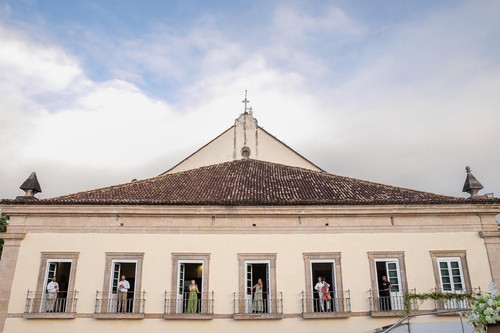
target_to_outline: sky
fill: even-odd
[[[43,191],[37,197],[46,198],[155,176],[167,170],[232,125],[243,109],[244,90],[248,90],[248,99],[261,126],[326,171],[336,174],[447,195],[469,196],[462,192],[467,164],[485,188],[481,193],[500,195],[500,1],[464,1],[456,0],[424,1],[369,0],[341,1],[193,1],[134,1],[0,0],[0,198],[13,198],[24,193],[18,187],[35,170]]]

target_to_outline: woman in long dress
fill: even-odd
[[[263,306],[263,283],[261,279],[259,277],[257,284],[252,287],[251,290],[255,289],[255,290],[252,307],[253,308],[253,312],[261,313],[264,311]]]
[[[197,286],[195,280],[191,280],[191,284],[189,286],[189,296],[188,300],[187,313],[197,313],[197,304],[198,298],[197,293],[199,293],[198,287]]]

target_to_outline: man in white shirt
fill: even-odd
[[[127,304],[127,295],[129,288],[130,290],[130,285],[125,276],[123,274],[118,284],[118,312],[126,312]]]
[[[47,284],[46,291],[47,291],[45,299],[45,311],[48,312],[54,312],[54,305],[57,298],[57,294],[59,291],[59,286],[57,282],[56,283],[56,278],[54,275],[51,280],[52,281]]]
[[[319,300],[320,307],[322,312],[324,312],[324,304],[323,295],[324,295],[323,291],[323,287],[326,286],[329,288],[330,286],[325,280],[324,282],[321,276],[318,276],[318,281],[315,286],[314,289],[318,292]],[[330,302],[327,302],[327,311],[331,310],[330,309]]]

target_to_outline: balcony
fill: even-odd
[[[379,290],[369,290],[369,297],[370,315],[373,317],[398,317],[404,315],[405,305],[405,299],[404,295],[407,293],[416,293],[415,288],[407,291],[397,291],[399,292],[391,291],[388,296],[382,295],[381,296]],[[410,309],[415,309],[417,308],[415,300],[410,303]]]
[[[93,317],[99,319],[144,319],[145,292],[131,292],[120,294],[97,291],[96,294],[95,308]]]
[[[189,293],[180,294],[171,292],[165,292],[164,313],[163,318],[168,319],[179,320],[186,319],[190,320],[194,319],[201,320],[208,320],[213,319],[214,307],[214,292],[197,293],[197,299],[189,299]]]
[[[26,300],[25,310],[22,318],[33,319],[72,319],[76,317],[77,291],[72,292],[64,291],[60,291],[59,293],[53,294],[31,291],[28,290]]]
[[[283,319],[283,305],[282,292],[270,293],[263,292],[261,295],[255,293],[249,294],[236,293],[234,295],[233,305],[234,309],[233,319],[247,320],[260,319]]]
[[[325,295],[320,296],[318,292],[310,293],[302,292],[302,317],[305,319],[315,319],[338,318],[346,318],[350,316],[351,309],[350,296],[350,290],[345,291],[330,291],[328,297]]]
[[[481,294],[481,288],[475,288],[467,290],[462,290],[448,291],[437,288],[433,291],[444,294],[444,295],[449,294],[451,299],[438,299],[434,300],[434,306],[436,311],[450,311],[447,313],[440,313],[443,314],[458,314],[453,312],[456,311],[471,310],[470,300],[467,298],[460,299],[460,295]],[[453,295],[455,295],[459,298],[453,298]]]

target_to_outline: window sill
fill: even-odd
[[[314,312],[312,313],[303,313],[302,316],[303,319],[327,319],[344,318],[348,318],[351,316],[350,312]]]
[[[256,313],[254,314],[233,314],[233,319],[238,320],[274,320],[281,319],[283,318],[283,314],[260,314]]]
[[[99,319],[103,319],[120,320],[122,319],[127,320],[132,319],[130,320],[140,319],[144,319],[145,316],[144,313],[94,313],[92,318]]]
[[[43,313],[23,313],[23,318],[28,319],[72,319],[76,318],[76,313],[52,313],[54,312],[49,313],[45,313],[41,312]]]
[[[391,311],[371,311],[370,314],[371,317],[401,317],[404,315],[404,311],[402,310],[395,310]]]
[[[163,314],[163,319],[168,320],[212,320],[214,316],[212,315],[214,314],[194,314],[180,313],[178,314]]]

